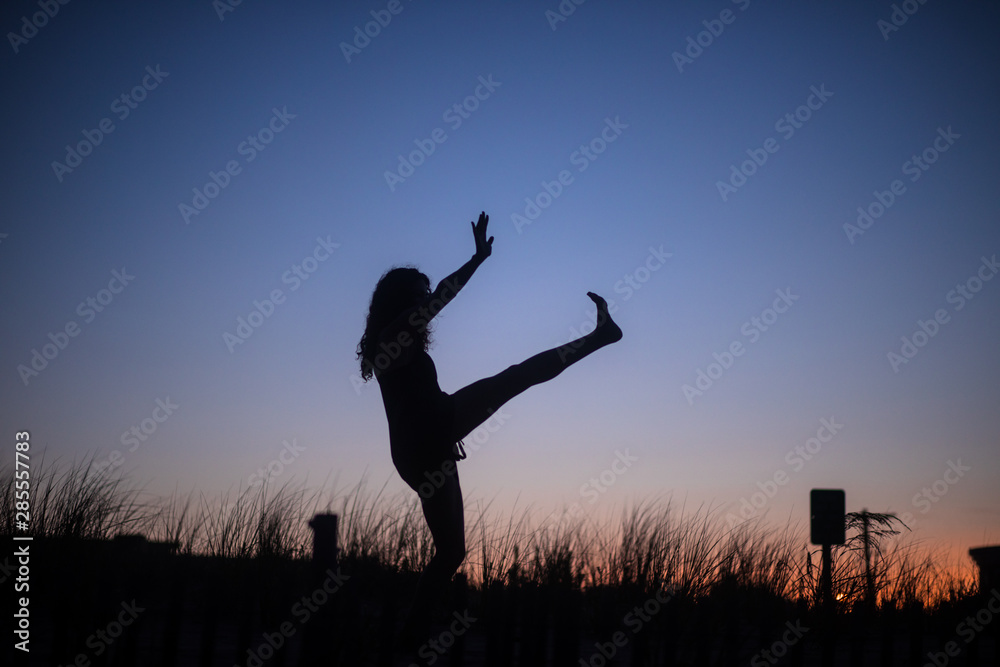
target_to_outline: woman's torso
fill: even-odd
[[[449,437],[454,415],[451,397],[440,389],[433,361],[427,351],[416,349],[412,353],[394,360],[378,375],[378,379],[388,422],[390,442],[393,460],[397,467],[417,462],[422,463],[444,456],[450,449]]]

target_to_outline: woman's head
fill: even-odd
[[[419,304],[430,294],[430,282],[427,276],[414,267],[397,267],[389,270],[382,275],[372,294],[364,333],[358,345],[357,356],[360,361],[362,378],[366,381],[372,378],[375,371],[375,357],[378,352],[378,334],[401,313],[407,309]],[[422,349],[426,350],[429,343],[429,331],[425,328],[415,343]]]

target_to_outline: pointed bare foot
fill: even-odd
[[[623,336],[621,329],[612,319],[608,311],[608,306],[606,300],[593,292],[588,292],[587,296],[593,300],[597,307],[596,328],[590,335],[604,344],[610,344],[619,341]]]

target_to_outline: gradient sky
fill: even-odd
[[[964,550],[1000,540],[999,279],[976,283],[1000,252],[998,83],[1000,8],[993,4],[929,2],[891,32],[893,5],[886,3],[586,2],[558,22],[559,2],[242,3],[222,13],[220,3],[69,3],[35,31],[23,28],[40,6],[20,0],[3,8],[2,30],[30,35],[4,45],[4,214],[0,239],[2,423],[7,436],[24,429],[48,458],[107,460],[117,449],[123,469],[156,493],[243,488],[293,441],[301,450],[273,481],[354,484],[363,477],[404,490],[390,463],[385,417],[376,383],[358,389],[355,353],[372,288],[386,268],[412,262],[437,282],[472,256],[470,222],[484,209],[491,217],[494,253],[437,321],[433,356],[447,392],[570,339],[592,320],[588,289],[608,297],[625,339],[506,404],[504,421],[460,467],[467,500],[554,508],[578,503],[590,513],[661,494],[734,514],[762,488],[775,491],[757,512],[776,522],[807,521],[809,488],[844,488],[848,508],[911,513],[919,537]],[[251,336],[231,350],[224,337],[278,288],[284,298]],[[434,135],[446,138],[401,182],[387,184],[386,173]],[[936,312],[943,322],[904,365],[889,360]],[[121,440],[168,399],[177,406],[143,442]],[[808,461],[797,455],[826,419],[842,425]],[[891,204],[860,235],[844,229],[880,197]],[[316,250],[320,239],[336,246],[303,281],[291,272]],[[619,452],[632,458],[605,492],[583,487],[611,468]],[[86,133],[102,140],[69,172],[58,167]],[[21,377],[51,336],[65,344],[38,374]],[[374,16],[392,20],[347,57],[343,49]],[[212,177],[225,184],[196,216],[182,214]],[[755,154],[762,163],[723,197],[718,185]],[[116,294],[100,291],[121,271],[135,277]],[[709,366],[736,342],[743,346],[728,368]],[[779,290],[794,297],[783,314],[769,313]],[[537,197],[564,172],[565,184],[556,198]],[[690,394],[701,371],[716,377],[701,395]],[[526,197],[546,207],[526,226]],[[119,99],[146,81],[132,109]],[[925,171],[906,164],[929,149]],[[457,125],[452,107],[473,107]],[[113,300],[90,313],[86,299]]]

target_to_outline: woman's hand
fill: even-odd
[[[476,249],[475,256],[482,260],[491,255],[494,237],[490,236],[487,241],[486,230],[489,218],[484,212],[481,212],[478,223],[470,223],[472,225]]]

